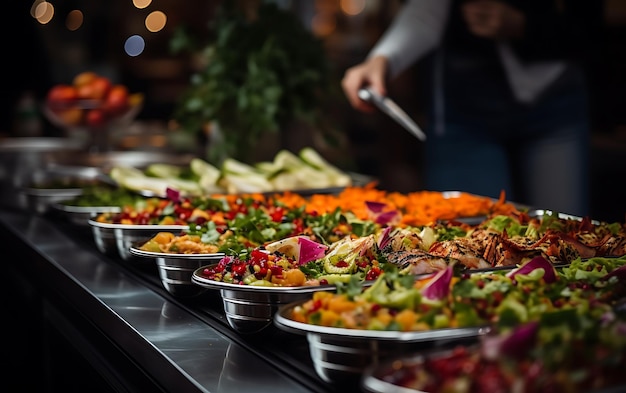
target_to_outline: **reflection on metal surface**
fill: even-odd
[[[34,279],[42,282],[67,298],[76,309],[95,324],[114,343],[121,348],[167,391],[227,392],[229,384],[225,382],[228,375],[246,376],[238,382],[244,392],[252,380],[255,392],[310,392],[305,386],[275,369],[261,357],[246,351],[245,362],[239,361],[235,355],[226,354],[235,343],[215,328],[176,303],[169,300],[118,265],[110,258],[77,242],[44,217],[0,210],[0,228],[11,228],[8,232],[32,246],[34,253],[41,256],[22,260],[23,264],[37,264]]]
[[[267,373],[270,367],[266,364],[258,364],[259,367],[252,367],[251,362],[255,357],[254,353],[239,344],[231,343],[228,347],[223,363],[222,371],[219,376],[218,391],[226,393],[233,392],[259,392],[259,386],[273,386],[272,393],[290,393],[299,388],[294,382],[286,383],[273,383],[271,373]]]

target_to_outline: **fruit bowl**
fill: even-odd
[[[140,99],[135,104],[114,112],[95,100],[78,100],[74,102],[62,104],[46,102],[43,109],[44,113],[51,123],[65,131],[67,137],[75,138],[83,140],[89,147],[89,151],[94,151],[101,152],[109,150],[111,132],[118,128],[127,126],[133,121],[140,111],[142,106]]]
[[[92,72],[83,72],[74,77],[72,84],[56,84],[48,92],[42,111],[52,124],[65,131],[66,136],[83,140],[89,147],[89,151],[104,151],[109,150],[111,131],[129,125],[135,118],[141,110],[143,101],[143,94],[139,93],[131,94],[126,86],[122,84],[114,84],[107,78]]]

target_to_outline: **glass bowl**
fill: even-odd
[[[69,100],[65,102],[53,102],[47,99],[43,106],[43,112],[50,122],[64,131],[67,137],[80,140],[87,146],[91,152],[102,152],[111,150],[111,138],[114,131],[127,126],[132,123],[143,107],[143,95],[137,93],[130,96],[127,103],[116,106],[112,106],[101,100]]]

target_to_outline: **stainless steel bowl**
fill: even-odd
[[[22,191],[26,197],[27,204],[26,208],[30,211],[39,214],[44,214],[49,211],[51,205],[60,202],[74,198],[81,195],[83,192],[82,188],[24,188]]]
[[[129,251],[135,245],[144,242],[148,240],[160,232],[181,232],[189,228],[185,225],[164,225],[152,224],[141,225],[123,224],[103,223],[93,220],[87,221],[93,228],[97,228],[98,232],[94,230],[94,235],[101,237],[105,235],[107,241],[110,241],[108,229],[113,232],[113,239],[118,256],[125,261],[129,261],[137,258]],[[95,239],[97,244],[99,240]],[[107,246],[106,250],[109,251]]]
[[[304,302],[298,301],[281,307],[275,315],[274,320],[275,325],[281,329],[293,333],[306,335],[309,344],[310,354],[317,375],[327,383],[343,386],[353,386],[358,385],[365,370],[389,358],[413,354],[423,351],[431,351],[438,348],[444,348],[461,343],[472,343],[477,341],[480,336],[488,333],[490,329],[486,327],[451,328],[409,332],[364,330],[327,327],[298,322],[288,318],[293,308]]]
[[[50,165],[47,168],[35,171],[30,176],[28,186],[22,187],[21,191],[26,197],[27,203],[26,208],[37,213],[42,214],[47,212],[52,204],[73,199],[83,194],[83,187],[91,185],[100,184],[103,173],[95,168],[87,167],[73,167]]]
[[[97,249],[102,253],[109,256],[118,256],[117,246],[115,238],[114,230],[113,228],[101,225],[97,225],[97,222],[90,219],[87,223],[91,225],[92,232]]]
[[[78,141],[69,138],[17,137],[0,139],[0,204],[14,208],[26,208],[28,203],[25,195],[21,192],[22,188],[28,186],[32,179],[33,173],[43,170],[52,163],[58,163],[82,151],[84,145]]]
[[[159,276],[164,287],[171,294],[178,297],[193,297],[203,293],[208,290],[192,283],[193,272],[202,266],[219,261],[224,255],[223,253],[201,254],[182,254],[164,253],[144,251],[135,247],[130,247],[130,253],[135,256],[155,259],[158,268]]]
[[[309,299],[313,292],[324,290],[332,290],[336,287],[328,285],[318,286],[283,287],[273,287],[242,285],[221,282],[208,279],[201,274],[203,269],[213,267],[209,265],[199,268],[193,273],[192,282],[206,288],[219,290],[222,298],[225,314],[230,327],[241,334],[253,334],[261,332],[272,325],[273,318],[280,306],[299,300]]]
[[[117,206],[75,206],[62,203],[64,201],[52,203],[50,206],[51,210],[57,213],[71,222],[76,225],[83,226],[88,226],[91,219],[102,213],[117,213],[121,211],[121,208]]]

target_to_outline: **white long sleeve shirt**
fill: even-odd
[[[389,75],[393,78],[434,49],[441,43],[449,14],[450,0],[408,0],[396,16],[390,26],[370,52],[368,57],[379,55],[385,56],[389,63]],[[538,95],[564,71],[566,65],[561,62],[551,61],[528,63],[522,63],[510,46],[507,42],[498,42],[497,49],[511,87],[516,97],[522,103],[532,103]]]

